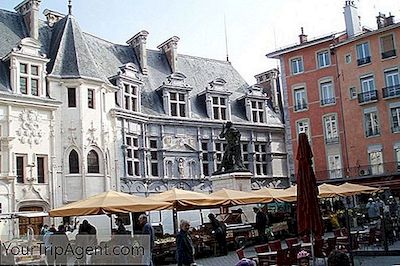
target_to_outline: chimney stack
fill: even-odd
[[[56,23],[62,19],[65,15],[58,12],[47,9],[45,9],[43,13],[46,18],[47,22],[47,25],[48,23],[49,27],[53,27],[55,23]]]
[[[394,17],[389,11],[389,15],[390,16],[386,17],[385,23],[385,26],[389,26],[394,24]]]
[[[383,14],[379,12],[378,16],[376,17],[377,19],[377,25],[378,29],[385,27],[386,22],[386,18],[385,14]]]
[[[347,35],[349,38],[361,33],[360,18],[358,15],[357,8],[354,3],[354,1],[345,1],[344,12],[346,31]]]
[[[137,57],[139,61],[140,67],[143,75],[147,75],[148,74],[147,61],[147,52],[146,45],[147,37],[149,33],[145,30],[142,30],[127,41],[127,44],[131,46],[134,50]]]
[[[18,5],[14,8],[20,15],[22,15],[26,26],[29,32],[30,37],[34,39],[38,40],[39,34],[39,8],[41,0],[24,0],[23,2]]]
[[[302,26],[301,29],[301,34],[299,36],[300,44],[302,44],[306,42],[307,42],[307,35],[304,34],[304,30]]]
[[[170,38],[169,39],[158,46],[156,47],[159,49],[166,55],[168,62],[171,68],[172,73],[176,72],[177,70],[177,44],[180,39],[176,36],[174,36]]]

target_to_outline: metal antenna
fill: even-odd
[[[68,0],[68,14],[71,15],[72,13],[72,0]]]
[[[226,61],[229,62],[228,46],[227,33],[226,21],[225,14],[224,15],[224,23],[225,37],[226,53]]]

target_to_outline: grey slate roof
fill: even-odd
[[[108,82],[108,78],[117,74],[120,66],[130,62],[136,65],[140,69],[137,58],[132,48],[126,45],[115,44],[81,31],[74,16],[68,15],[55,24],[53,28],[48,27],[45,22],[40,22],[40,29],[39,40],[42,46],[42,52],[48,55],[50,61],[47,66],[47,72],[52,75],[68,78],[89,77]],[[243,104],[235,101],[245,93],[245,88],[250,87],[229,62],[178,54],[177,71],[182,73],[187,77],[185,82],[194,88],[190,93],[193,118],[206,118],[205,103],[200,102],[197,95],[207,87],[208,83],[218,78],[222,78],[227,81],[226,85],[231,94],[232,121],[247,121]],[[147,49],[148,75],[142,78],[145,84],[142,94],[142,112],[152,115],[165,116],[162,106],[162,98],[156,91],[171,73],[171,69],[163,52]],[[6,36],[6,38],[0,38],[0,58],[11,51],[23,37],[27,37],[25,26],[21,17],[16,13],[0,10],[0,36]],[[8,77],[9,73],[8,66],[0,62],[0,89],[9,89]],[[271,125],[277,125],[282,126],[278,117],[272,111],[267,114]]]

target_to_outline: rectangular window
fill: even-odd
[[[370,63],[371,62],[371,58],[370,53],[369,46],[368,42],[364,42],[366,43],[359,44],[356,46],[357,56],[357,62],[358,66]]]
[[[39,94],[38,85],[39,87],[39,81],[36,79],[31,79],[31,94],[35,96],[38,96]]]
[[[249,165],[249,152],[248,147],[249,149],[249,144],[247,141],[246,143],[242,143],[242,152],[243,160],[243,164],[246,169],[250,170]]]
[[[140,172],[139,165],[140,165],[139,160],[139,152],[138,137],[134,136],[126,136],[126,144],[125,142],[126,148],[126,154],[127,168],[127,172],[128,176],[140,176]]]
[[[310,138],[309,129],[309,125],[308,120],[302,120],[297,122],[297,134],[304,133],[308,136],[309,140]]]
[[[396,147],[395,150],[395,158],[397,165],[397,171],[400,171],[400,147]]]
[[[158,165],[158,157],[157,144],[157,140],[153,139],[151,139],[150,142],[150,174],[153,176],[159,176]]]
[[[203,174],[204,176],[208,176],[210,175],[209,168],[209,158],[208,145],[208,141],[202,141],[201,144],[201,149],[202,167]]]
[[[295,59],[291,59],[291,68],[293,76],[295,74],[302,73],[304,71],[303,67],[303,63],[302,58],[293,58]]]
[[[349,87],[349,98],[352,99],[356,99],[357,97],[357,92],[355,87],[351,87],[350,89]]]
[[[340,155],[329,155],[328,158],[328,165],[329,175],[331,179],[340,178],[342,178],[341,165],[341,160]]]
[[[94,90],[92,89],[88,89],[88,108],[94,109],[95,108],[94,95]]]
[[[45,162],[45,157],[37,157],[37,177],[38,183],[45,183],[45,167],[46,169]]]
[[[217,120],[227,120],[227,100],[225,99],[227,98],[214,96],[212,101],[213,118]]]
[[[68,96],[68,107],[76,107],[76,88],[67,88]]]
[[[215,143],[215,163],[217,171],[219,168],[220,170],[223,154],[226,147],[226,143],[216,142]]]
[[[380,135],[380,130],[378,118],[378,115],[376,111],[372,111],[364,114],[364,119],[365,127],[366,133],[365,131],[366,137],[368,137]]]
[[[186,117],[186,97],[185,93],[170,92],[170,108],[171,112],[170,115],[173,116]]]
[[[325,105],[334,104],[335,102],[335,94],[332,82],[330,81],[326,82],[320,83],[321,103],[321,105]]]
[[[16,156],[16,175],[17,183],[24,183],[25,175],[25,156]]]
[[[139,110],[138,103],[138,92],[137,87],[132,85],[126,84],[124,84],[124,96],[123,98],[125,102],[124,105],[126,110],[137,112]]]
[[[383,164],[383,155],[381,150],[379,151],[369,151],[368,153],[369,157],[369,161],[372,175],[382,174],[384,173]]]
[[[330,65],[330,56],[329,51],[322,51],[317,54],[318,62],[318,67],[321,68],[325,67]]]
[[[386,71],[384,72],[385,78],[385,83],[386,87],[383,90],[383,97],[385,98],[387,97],[400,96],[400,78],[398,69],[394,69],[392,70]]]
[[[329,115],[324,117],[324,121],[325,137],[325,141],[327,144],[334,143],[338,143],[339,138],[338,133],[337,122],[336,115]]]
[[[20,92],[23,94],[27,94],[27,78],[25,77],[20,77]]]
[[[396,52],[394,42],[393,35],[391,34],[380,38],[381,50],[381,58],[384,59],[396,56]]]
[[[400,131],[400,107],[390,108],[391,120],[391,124],[392,132],[395,133],[399,133]]]
[[[265,121],[264,117],[265,115],[265,103],[266,102],[262,101],[251,100],[251,112],[252,116],[251,120],[256,123],[264,123]]]
[[[254,157],[255,171],[256,175],[267,175],[267,149],[266,151],[267,144],[263,142],[255,142],[254,147],[254,153],[255,151]]]
[[[38,68],[39,70],[38,66],[32,65],[31,66],[31,75],[38,76],[39,73]]]
[[[28,74],[27,65],[28,64],[20,63],[20,73],[23,74]]]
[[[358,97],[359,97],[359,101],[360,103],[372,101],[377,100],[377,91],[375,86],[374,77],[372,76],[368,76],[360,79],[361,87],[361,92]]]
[[[351,54],[346,54],[345,57],[345,62],[346,64],[350,64],[351,62]]]
[[[307,101],[305,88],[294,89],[294,107],[295,111],[299,111],[307,109]]]

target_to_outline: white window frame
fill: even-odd
[[[364,42],[356,45],[356,49],[357,59],[363,59],[369,57],[371,57],[370,47],[369,42]],[[361,47],[361,49],[358,48]]]
[[[400,85],[400,78],[399,71],[396,67],[395,69],[385,70],[384,73],[385,79],[385,83],[386,87],[389,87],[396,86]]]
[[[339,136],[338,131],[338,125],[337,118],[336,114],[331,114],[323,117],[324,130],[325,134],[326,143],[331,142],[338,139]]]
[[[254,175],[259,176],[264,176],[268,175],[268,164],[267,147],[267,143],[265,142],[255,142],[254,145]]]
[[[265,123],[266,120],[265,115],[265,101],[259,100],[250,99],[251,115],[251,121],[255,123]]]
[[[317,53],[317,58],[318,68],[322,68],[327,67],[331,65],[330,55],[329,50],[325,50]]]
[[[332,80],[328,80],[320,82],[320,86],[321,106],[331,105],[336,104],[335,93],[335,92]]]
[[[41,66],[36,64],[34,64],[27,62],[19,62],[19,68],[18,87],[18,91],[20,94],[36,96],[41,96],[42,94],[41,77],[40,72],[41,74]],[[27,79],[26,80],[26,93],[21,92],[21,78]],[[36,80],[37,82],[37,94],[32,94],[32,84],[33,84],[32,80]],[[22,73],[21,69],[21,65],[25,65],[26,67],[26,73]],[[33,74],[32,71],[32,67],[37,67],[37,75]]]
[[[396,106],[394,107],[390,107],[389,109],[390,115],[391,129],[392,133],[400,133],[400,106]]]
[[[352,58],[351,54],[346,54],[345,57],[345,62],[346,64],[350,64],[352,60]]]
[[[290,59],[290,64],[292,75],[294,75],[299,74],[304,72],[304,68],[303,59],[302,57],[297,57]]]
[[[188,117],[188,113],[187,106],[188,102],[187,101],[187,94],[186,92],[178,91],[168,91],[169,95],[169,99],[170,115],[176,117]],[[176,115],[173,115],[172,110],[174,109],[172,108],[173,104],[176,104]],[[180,112],[181,109],[180,109],[183,104],[184,110],[184,115],[182,116]],[[174,100],[171,97],[173,93],[174,95],[175,93],[176,97]],[[180,98],[180,97],[182,94],[184,98],[182,101]]]
[[[216,120],[228,120],[228,98],[226,97],[214,95],[212,97],[211,95],[212,101],[212,118]],[[214,101],[216,98],[216,104]],[[224,100],[224,104],[223,102]]]
[[[342,178],[342,172],[341,155],[339,154],[335,154],[337,155],[328,155],[328,167],[329,175],[330,179]]]
[[[364,121],[365,131],[365,135],[367,138],[370,137],[379,136],[380,134],[380,125],[379,120],[378,113],[375,109],[375,111],[371,111],[367,112],[364,113]],[[370,132],[370,128],[372,133],[370,134],[367,133]]]
[[[139,90],[138,86],[132,85],[128,83],[123,83],[123,95],[124,105],[123,105],[125,110],[133,111],[134,112],[138,112],[139,110]]]
[[[373,75],[369,75],[360,78],[361,92],[368,92],[375,91],[376,89],[374,77]]]
[[[356,99],[357,99],[357,91],[355,87],[350,87],[349,90],[349,97],[351,100]]]
[[[308,137],[310,141],[310,126],[309,119],[304,119],[296,121],[296,124],[297,136],[301,133],[305,133]]]
[[[125,137],[126,153],[126,163],[127,161],[126,168],[126,172],[128,176],[140,177],[140,164],[139,143],[139,137],[135,135],[126,135]],[[133,173],[129,173],[129,164],[131,164],[132,172]]]

